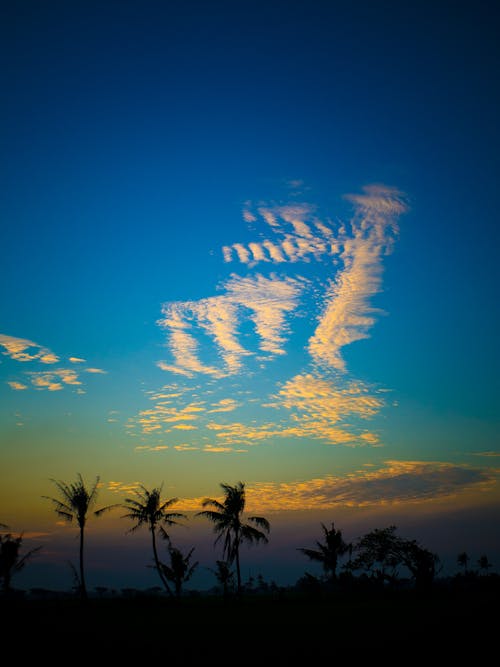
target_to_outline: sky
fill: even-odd
[[[2,7],[1,34],[0,453],[0,521],[42,549],[17,582],[68,589],[72,582],[66,560],[76,560],[75,527],[61,524],[43,495],[54,495],[53,479],[72,481],[80,472],[90,484],[100,475],[100,503],[122,503],[139,485],[160,486],[191,519],[172,533],[173,543],[195,548],[201,564],[195,583],[208,586],[216,552],[210,525],[194,515],[205,497],[219,497],[221,483],[246,482],[248,512],[267,515],[272,525],[269,545],[244,551],[244,576],[257,574],[291,584],[310,565],[296,549],[321,537],[320,522],[335,523],[352,541],[371,529],[396,524],[401,533],[440,553],[447,572],[456,571],[456,555],[465,549],[475,561],[484,553],[500,568],[498,293],[499,60],[499,12],[495,2],[428,3],[311,1],[178,1],[36,2],[28,0]],[[155,585],[146,532],[129,535],[119,510],[88,524],[89,585]]]

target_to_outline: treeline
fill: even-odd
[[[79,473],[74,483],[52,480],[57,490],[57,497],[45,496],[59,517],[77,525],[79,533],[79,548],[78,569],[72,565],[76,591],[84,601],[88,596],[85,572],[85,530],[89,518],[119,508],[126,511],[121,517],[132,522],[129,533],[143,527],[149,531],[154,564],[163,588],[170,597],[180,598],[185,584],[190,580],[200,563],[193,561],[194,547],[185,553],[173,544],[169,531],[171,527],[187,519],[185,514],[173,510],[179,498],[162,498],[162,486],[149,489],[141,485],[135,492],[134,497],[126,498],[124,502],[95,509],[99,485],[99,476],[90,488]],[[439,557],[417,542],[400,537],[395,526],[373,530],[353,543],[346,543],[341,532],[332,522],[331,527],[321,524],[323,534],[313,547],[298,547],[299,551],[312,561],[321,565],[323,573],[320,578],[306,572],[296,585],[296,589],[311,592],[335,589],[345,585],[364,584],[383,586],[395,586],[399,580],[401,567],[405,568],[418,591],[425,591],[431,588],[441,568]],[[278,589],[275,584],[268,586],[260,576],[255,587],[253,581],[243,584],[241,576],[240,548],[243,543],[268,543],[271,527],[265,516],[245,516],[245,483],[239,482],[234,485],[222,483],[223,499],[205,498],[197,515],[211,522],[216,535],[215,546],[220,546],[222,558],[216,561],[212,571],[225,599],[232,594],[239,596],[245,591],[266,591]],[[23,535],[14,536],[5,524],[0,524],[0,584],[4,596],[12,591],[12,576],[20,572],[41,547],[36,548],[22,554]],[[488,575],[492,565],[487,556],[483,554],[477,562],[478,571],[471,568],[471,559],[465,551],[457,556],[457,562],[462,571],[459,576],[466,578]],[[163,563],[158,552],[158,539],[166,542],[168,561]]]

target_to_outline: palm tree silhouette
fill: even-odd
[[[31,550],[21,557],[19,553],[23,540],[23,536],[14,537],[9,533],[4,535],[0,535],[0,580],[2,584],[3,591],[6,595],[10,590],[11,579],[14,574],[22,570],[29,559],[35,553],[41,549],[41,547],[37,547]]]
[[[56,498],[43,496],[54,504],[54,510],[58,516],[69,522],[76,520],[79,527],[80,534],[79,555],[79,587],[82,600],[87,599],[87,593],[84,569],[84,538],[85,528],[89,512],[95,504],[97,498],[100,479],[98,475],[90,491],[86,486],[84,481],[82,475],[78,472],[76,482],[69,484],[59,480],[52,479],[60,494],[60,498]],[[93,515],[97,517],[117,506],[116,504],[93,511]]]
[[[234,572],[231,569],[230,565],[227,561],[223,560],[216,560],[216,566],[217,566],[216,570],[212,570],[214,573],[218,582],[222,585],[223,596],[224,600],[227,600],[229,590],[233,583]]]
[[[305,554],[311,560],[321,563],[326,576],[331,581],[336,580],[336,571],[339,557],[346,553],[350,549],[350,545],[346,544],[343,539],[341,530],[336,530],[333,521],[329,530],[322,522],[321,524],[324,534],[325,540],[324,544],[318,541],[316,543],[318,549],[302,548],[297,549]]]
[[[194,551],[194,546],[185,557],[181,550],[175,547],[170,544],[168,548],[170,559],[170,566],[160,563],[161,569],[166,579],[174,584],[176,598],[180,600],[183,583],[189,581],[199,563],[197,562],[190,564],[191,557]]]
[[[127,532],[132,532],[138,529],[141,525],[146,525],[151,533],[153,554],[156,569],[161,580],[168,594],[172,596],[172,592],[162,569],[158,555],[156,541],[156,535],[157,531],[163,539],[169,539],[169,535],[163,526],[171,526],[179,523],[174,519],[181,518],[186,518],[185,514],[165,511],[179,500],[176,498],[172,498],[168,500],[162,500],[161,495],[163,484],[159,487],[153,488],[151,491],[142,485],[136,492],[137,499],[127,498],[123,507],[129,512],[121,518],[128,518],[135,521],[135,525]]]
[[[222,538],[224,538],[223,555],[230,565],[234,560],[236,566],[238,596],[241,592],[240,548],[241,542],[256,543],[261,541],[267,543],[268,539],[265,533],[270,531],[270,523],[263,517],[252,516],[247,519],[263,530],[242,522],[245,505],[245,484],[240,481],[234,486],[224,483],[220,484],[225,496],[222,503],[215,499],[207,498],[201,503],[204,508],[210,506],[215,509],[201,511],[196,514],[205,517],[214,523],[214,532],[218,533],[215,544]]]
[[[469,572],[468,571],[467,569],[470,558],[466,552],[462,552],[458,555],[457,559],[457,563],[461,566],[464,567],[464,573],[465,575]]]
[[[483,571],[487,576],[488,572],[488,569],[492,567],[492,563],[491,563],[486,555],[482,555],[478,560],[477,563],[481,571]]]

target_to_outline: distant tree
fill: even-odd
[[[297,549],[310,559],[321,564],[323,568],[326,579],[332,582],[336,580],[336,572],[339,558],[349,550],[349,546],[343,539],[341,530],[336,530],[333,521],[329,530],[322,522],[321,524],[324,535],[324,543],[316,541],[317,549],[303,548]]]
[[[267,535],[270,531],[270,524],[264,517],[252,516],[247,520],[259,528],[243,522],[243,517],[245,506],[245,484],[239,481],[235,486],[223,483],[220,485],[224,492],[224,499],[222,503],[215,499],[207,498],[202,503],[202,507],[212,507],[213,509],[199,512],[198,516],[203,516],[214,524],[214,532],[218,533],[215,543],[223,538],[223,557],[231,564],[235,561],[237,578],[237,590],[239,595],[242,589],[240,563],[240,546],[242,542],[255,543],[261,542],[268,543]]]
[[[147,527],[151,534],[153,554],[156,570],[168,594],[173,595],[166,577],[162,569],[158,554],[156,540],[157,533],[164,539],[169,540],[169,536],[164,526],[178,525],[177,518],[187,518],[184,514],[176,512],[170,512],[166,510],[179,501],[177,497],[166,500],[161,499],[162,486],[149,490],[141,484],[140,489],[136,491],[136,498],[127,498],[123,506],[128,512],[122,516],[136,522],[129,532],[133,532],[143,525]]]
[[[384,529],[376,529],[362,537],[354,547],[358,555],[352,564],[352,569],[363,569],[368,572],[374,573],[379,580],[393,583],[397,580],[398,567],[402,565],[406,567],[412,576],[418,589],[422,590],[431,586],[436,574],[436,568],[439,562],[439,557],[423,547],[415,540],[407,540],[396,535],[396,526],[391,526]]]
[[[233,584],[234,577],[234,573],[231,569],[230,565],[227,561],[223,560],[217,560],[216,563],[217,568],[213,571],[219,584],[222,586],[223,598],[227,599],[230,590]]]
[[[92,488],[88,489],[83,479],[82,475],[78,473],[75,483],[68,484],[62,481],[52,479],[60,494],[59,498],[43,496],[54,504],[54,510],[58,516],[69,522],[76,520],[79,528],[80,539],[79,552],[79,582],[80,594],[83,601],[87,598],[87,593],[84,568],[84,541],[85,527],[88,519],[88,515],[96,503],[100,478],[97,476]],[[94,516],[98,517],[117,506],[118,505],[110,505],[91,512]]]
[[[382,529],[376,529],[365,535],[358,541],[353,549],[358,553],[352,564],[352,569],[362,569],[373,575],[379,580],[394,583],[397,577],[397,568],[401,561],[399,538],[395,535],[396,527],[392,526]]]
[[[11,533],[0,535],[0,580],[3,591],[6,595],[11,589],[11,580],[13,575],[19,572],[23,569],[27,562],[42,547],[37,547],[29,551],[23,556],[19,555],[23,539],[23,536],[13,537]]]
[[[460,566],[464,568],[464,574],[465,576],[468,572],[468,564],[470,560],[470,558],[466,552],[461,552],[457,557],[457,562]]]
[[[181,551],[181,550],[169,544],[168,551],[170,558],[170,565],[160,563],[163,574],[167,580],[173,584],[176,598],[180,600],[183,583],[189,581],[198,565],[198,562],[191,564],[191,558],[195,548],[192,548],[186,556]]]
[[[414,578],[416,589],[423,590],[430,588],[436,575],[436,569],[440,561],[437,555],[422,547],[414,540],[406,540],[399,538],[399,546],[402,562],[407,568]]]
[[[482,572],[486,575],[488,574],[488,570],[492,567],[492,563],[491,563],[486,555],[482,555],[478,560],[477,562],[478,566]]]

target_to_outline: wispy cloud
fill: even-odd
[[[15,337],[3,334],[0,334],[0,345],[4,350],[3,354],[8,356],[16,361],[25,362],[37,361],[46,364],[53,364],[59,362],[59,357],[52,352],[47,348],[40,345],[29,340]]]
[[[114,493],[132,493],[139,489],[141,485],[139,482],[133,482],[131,483],[119,481],[109,481],[107,488],[110,491]]]
[[[238,242],[231,245],[224,246],[222,250],[225,262],[237,261],[253,266],[260,262],[276,263],[306,261],[312,257],[318,259],[323,255],[336,253],[338,248],[333,231],[328,224],[320,221],[315,214],[315,207],[307,203],[292,204],[271,206],[260,206],[255,214],[248,207],[244,209],[243,216],[246,221],[257,222],[259,218],[267,224],[270,230],[275,236],[274,240],[267,238],[261,241],[252,241],[246,245]]]
[[[36,369],[36,364],[53,365],[60,361],[60,357],[47,348],[26,339],[0,334],[0,347],[4,348],[3,354],[16,361],[34,363]],[[52,368],[48,370],[31,370],[23,372],[23,376],[29,378],[31,386],[38,390],[60,391],[67,385],[82,385],[79,374],[83,372],[98,374],[103,374],[107,372],[98,368],[85,368],[77,371],[72,368]],[[16,380],[8,382],[9,386],[17,391],[29,388],[25,381]],[[70,355],[68,362],[75,364],[81,364],[86,363],[84,359]],[[77,393],[85,393],[80,388]]]
[[[138,426],[141,430],[143,434],[154,433],[169,433],[172,429],[183,430],[194,430],[198,427],[190,423],[199,419],[199,413],[203,413],[205,409],[202,402],[192,402],[182,407],[175,405],[171,405],[169,400],[160,400],[153,407],[140,411],[137,417],[129,419],[128,428]],[[156,395],[151,396],[151,400],[155,400]]]
[[[218,445],[212,445],[208,444],[203,447],[203,452],[214,453],[244,453],[248,450],[240,449],[235,449],[231,447]]]
[[[284,384],[277,394],[270,401],[262,406],[280,411],[280,419],[259,424],[238,422],[226,423],[211,421],[206,424],[207,429],[214,432],[217,438],[227,444],[241,444],[254,445],[273,438],[304,438],[308,440],[318,440],[328,444],[355,446],[376,446],[380,444],[378,435],[363,426],[363,422],[375,416],[385,404],[379,392],[358,381],[343,381],[339,384],[318,375],[308,374],[299,374]]]
[[[238,333],[240,322],[247,319],[253,323],[257,337],[259,350],[274,355],[284,354],[284,347],[290,329],[285,317],[296,308],[305,280],[297,278],[279,278],[273,275],[266,277],[260,275],[242,278],[233,274],[221,287],[226,293],[217,296],[205,298],[198,301],[167,303],[163,308],[164,317],[158,324],[167,331],[167,342],[175,363],[159,362],[161,368],[189,376],[199,373],[220,377],[234,374],[240,370],[243,357],[255,354],[240,343]],[[195,333],[209,335],[219,352],[222,363],[218,366],[206,364],[201,359]]]
[[[341,506],[358,507],[373,507],[391,505],[414,504],[458,496],[463,493],[473,491],[482,492],[493,489],[497,482],[497,477],[492,471],[444,462],[402,461],[386,461],[381,468],[362,469],[345,476],[328,475],[324,477],[286,483],[264,482],[256,482],[247,486],[247,507],[249,511],[307,510],[330,509]],[[201,504],[203,498],[191,498],[180,502],[179,509],[197,509]]]
[[[400,461],[386,461],[383,468],[358,471],[344,477],[329,476],[289,484],[261,483],[254,484],[249,490],[248,497],[249,509],[326,509],[340,505],[356,507],[419,503],[457,495],[470,490],[483,490],[492,488],[496,481],[496,476],[487,470],[444,462]]]
[[[355,215],[351,222],[351,235],[346,235],[343,241],[343,250],[340,257],[344,265],[335,278],[331,279],[325,291],[323,308],[317,328],[309,340],[309,352],[315,362],[344,371],[345,364],[340,352],[341,348],[351,343],[368,337],[368,332],[375,322],[375,315],[378,311],[370,305],[370,298],[381,290],[382,270],[382,259],[392,248],[394,236],[397,232],[396,218],[406,210],[401,193],[394,189],[381,186],[369,186],[364,188],[364,195],[351,195],[347,197],[355,206]]]
[[[64,389],[63,385],[80,385],[82,384],[78,377],[78,374],[72,369],[55,369],[48,371],[34,371],[27,373],[31,378],[32,385],[37,389],[42,389],[50,391],[58,391]]]
[[[20,382],[16,381],[8,381],[7,383],[11,388],[12,389],[16,391],[20,391],[28,389],[28,386]]]
[[[239,407],[240,403],[234,399],[228,398],[224,398],[226,399],[222,399],[216,403],[212,404],[211,408],[206,412],[210,414],[213,413],[229,412],[233,411]]]

